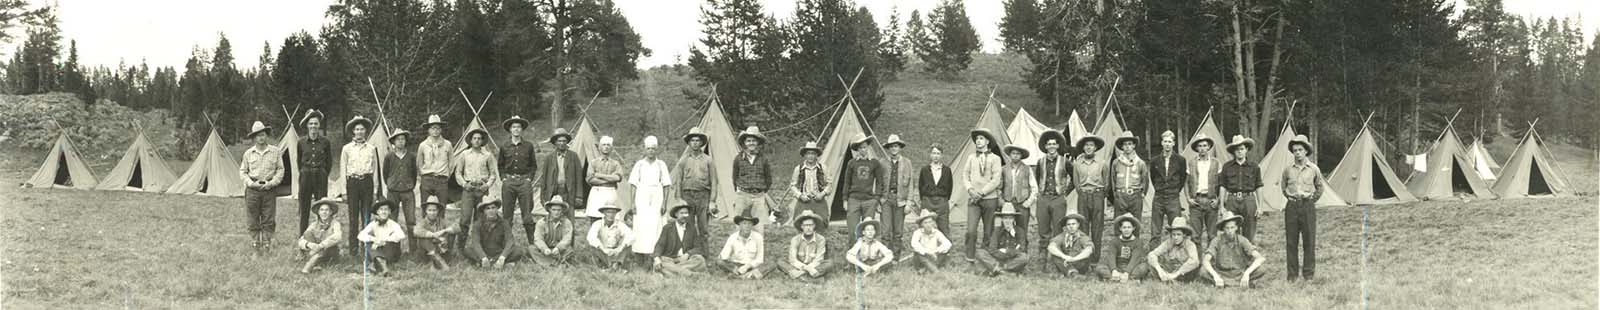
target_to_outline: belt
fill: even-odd
[[[595,185],[591,187],[602,188],[616,188],[616,185],[614,184],[611,184],[607,185]]]
[[[424,174],[426,175],[422,175],[422,177],[427,178],[447,178],[449,177],[444,175],[430,174]]]
[[[370,174],[349,175],[347,175],[347,178],[359,180],[363,180],[368,179],[372,177],[372,174],[368,173]]]
[[[1229,195],[1234,197],[1247,196],[1255,194],[1253,191],[1251,192],[1230,192]]]
[[[1060,193],[1054,191],[1050,191],[1048,192],[1042,192],[1041,195],[1046,196],[1061,196]]]
[[[525,174],[506,173],[504,177],[505,178],[510,179],[514,178],[521,179],[531,178],[531,176],[526,174]]]
[[[1104,190],[1104,188],[1090,187],[1079,187],[1078,191],[1083,192],[1100,192]]]
[[[765,193],[768,190],[764,189],[739,189],[740,192],[755,194]]]

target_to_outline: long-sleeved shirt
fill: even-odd
[[[371,242],[376,244],[397,243],[406,239],[405,228],[394,220],[388,220],[378,221],[376,220],[368,223],[358,236],[358,240],[365,242]]]
[[[497,161],[499,166],[500,172],[506,174],[527,177],[532,177],[535,171],[537,163],[535,148],[532,143],[518,139],[514,139],[511,143],[502,146],[499,150]]]
[[[920,195],[926,197],[938,197],[948,199],[951,195],[953,189],[952,174],[950,168],[942,164],[932,164],[920,169],[918,185]]]
[[[445,219],[442,214],[435,218],[424,219],[414,225],[413,232],[413,237],[423,239],[444,238],[447,234],[451,234],[456,232],[454,223]]]
[[[1180,194],[1187,184],[1188,172],[1185,159],[1174,153],[1167,156],[1159,156],[1154,160],[1149,162],[1150,179],[1156,195],[1164,197],[1175,197]]]
[[[1263,186],[1260,175],[1260,169],[1256,164],[1247,162],[1242,165],[1236,160],[1225,163],[1221,171],[1222,187],[1231,193],[1252,192]]]
[[[509,242],[516,242],[512,230],[508,228],[510,224],[508,218],[502,217],[494,220],[485,219],[475,222],[468,233],[468,240],[465,246],[471,254],[473,248],[486,254],[498,257],[503,257],[510,255],[513,247]]]
[[[281,183],[284,172],[281,149],[273,145],[268,145],[264,147],[257,145],[246,150],[239,168],[241,177],[253,188],[272,188]],[[261,180],[267,183],[264,185],[260,185]]]
[[[1221,168],[1221,162],[1213,158],[1198,158],[1191,161],[1188,168],[1190,176],[1188,184],[1188,191],[1192,194],[1217,194],[1220,183],[1216,181],[1220,178]]]
[[[1260,255],[1259,248],[1246,238],[1238,234],[1228,234],[1224,233],[1217,236],[1210,242],[1205,251],[1205,255],[1212,257],[1212,267],[1219,272],[1235,271],[1242,271],[1248,268],[1256,256]]]
[[[1297,163],[1286,168],[1283,174],[1282,187],[1284,196],[1292,199],[1303,198],[1314,200],[1320,198],[1322,185],[1324,181],[1319,169],[1314,164],[1297,162]]]
[[[340,155],[341,159],[340,162],[345,176],[351,176],[370,175],[376,171],[378,159],[376,148],[365,142],[350,142],[343,147]]]
[[[573,234],[573,229],[571,220],[563,216],[547,216],[545,221],[535,228],[535,233],[534,248],[541,251],[553,249],[569,249],[572,242]]]
[[[1084,258],[1088,257],[1085,251],[1093,251],[1094,245],[1092,241],[1088,235],[1078,230],[1072,230],[1058,234],[1048,242],[1048,253],[1053,256],[1075,257],[1081,254],[1085,254]]]
[[[323,247],[328,247],[336,245],[343,241],[344,235],[342,227],[338,220],[329,219],[325,222],[318,222],[308,226],[301,236],[301,241],[308,244],[314,244]]]
[[[387,190],[398,192],[410,191],[414,188],[417,182],[418,178],[416,162],[409,154],[398,152],[392,152],[386,156],[385,163],[383,167],[383,174]]]
[[[298,150],[299,169],[302,171],[317,171],[325,174],[331,168],[333,157],[329,140],[324,137],[314,137],[308,136],[303,138],[299,141]]]
[[[883,180],[885,177],[884,170],[880,161],[862,158],[858,158],[850,161],[848,165],[846,173],[847,175],[843,177],[845,183],[845,189],[851,199],[866,200],[879,198],[881,192],[880,187],[886,184]]]
[[[1026,254],[1027,248],[1027,237],[1015,229],[1007,229],[1002,227],[996,229],[994,233],[990,236],[985,248],[991,256],[1000,259],[1010,259],[1020,255]]]
[[[909,204],[914,205],[920,198],[917,192],[918,172],[908,159],[901,156],[892,156],[884,162],[889,177],[886,178],[887,183],[886,187],[890,193],[898,197],[890,197],[900,204]]]
[[[615,251],[620,251],[628,246],[632,243],[632,229],[620,220],[612,220],[608,225],[607,221],[602,220],[593,222],[587,234],[587,241],[590,246],[604,250]]]
[[[1148,249],[1148,243],[1145,239],[1134,236],[1130,239],[1124,239],[1119,236],[1108,239],[1102,249],[1099,265],[1104,269],[1125,272],[1129,272],[1136,269],[1147,262],[1145,256]]]
[[[1036,200],[1038,191],[1038,186],[1030,168],[1023,164],[1018,162],[1011,165],[1005,166],[1003,175],[1002,198],[1007,202],[1021,205],[1018,207],[1032,206]]]
[[[420,174],[426,176],[430,175],[437,176],[447,176],[451,175],[453,171],[452,167],[451,154],[453,150],[452,142],[442,138],[429,137],[421,143],[418,148],[418,158]]]
[[[846,251],[846,256],[849,261],[855,263],[878,262],[879,259],[893,260],[894,256],[893,252],[882,242],[875,239],[869,239],[863,238]]]
[[[808,238],[802,234],[798,234],[791,238],[789,245],[789,258],[791,264],[802,265],[814,265],[818,264],[824,259],[826,251],[826,238],[817,233]]]
[[[979,194],[968,199],[995,199],[1000,198],[999,188],[1002,182],[1002,164],[999,156],[989,153],[975,153],[969,160],[965,171],[966,191]]]
[[[811,199],[801,199],[802,202],[813,202],[822,200],[832,188],[828,186],[828,181],[822,165],[820,163],[814,164],[808,164],[802,163],[795,168],[792,174],[791,187],[791,194],[798,198],[801,194],[807,194],[815,196]]]
[[[460,153],[457,157],[456,172],[456,180],[459,185],[466,188],[476,188],[471,183],[476,182],[480,185],[492,183],[499,175],[495,157],[486,150],[479,148],[470,148]]]
[[[693,151],[678,160],[674,167],[675,175],[679,178],[673,183],[677,185],[679,190],[693,190],[710,191],[713,187],[717,180],[715,176],[716,169],[712,157],[702,152],[693,152]]]
[[[1148,264],[1152,264],[1152,267],[1160,267],[1162,271],[1170,273],[1181,274],[1194,270],[1199,264],[1199,260],[1197,247],[1192,241],[1184,240],[1182,245],[1174,246],[1170,241],[1162,240],[1160,244],[1147,255]]]
[[[1065,155],[1051,155],[1039,160],[1035,168],[1034,174],[1039,193],[1046,196],[1059,196],[1064,195],[1069,192],[1074,185],[1071,181],[1072,171],[1070,163],[1068,163]]]
[[[1142,194],[1148,190],[1149,183],[1145,181],[1148,176],[1148,171],[1143,160],[1136,157],[1121,157],[1114,160],[1110,163],[1112,167],[1114,189],[1120,192],[1130,192]]]
[[[623,180],[622,177],[626,172],[623,168],[622,164],[612,156],[602,156],[596,158],[589,163],[587,174],[587,181],[591,186],[606,187],[615,187]]]
[[[1107,161],[1096,158],[1092,158],[1085,156],[1080,156],[1078,160],[1074,162],[1073,170],[1075,174],[1074,177],[1078,188],[1084,190],[1098,190],[1106,188],[1108,175]]]
[[[736,231],[729,236],[722,249],[719,255],[721,259],[744,265],[756,266],[762,264],[764,260],[764,239],[761,233],[757,232],[750,232],[749,236],[742,236]]]
[[[733,167],[734,184],[736,189],[740,191],[753,192],[764,192],[770,188],[771,180],[771,173],[770,166],[766,157],[758,153],[752,154],[746,151],[740,153],[736,158]]]
[[[912,235],[911,246],[914,252],[918,254],[934,254],[947,253],[952,247],[951,241],[941,232],[935,229],[919,229]]]

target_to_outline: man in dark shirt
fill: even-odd
[[[919,169],[918,192],[921,197],[920,201],[923,212],[931,211],[936,214],[935,222],[939,230],[948,236],[955,234],[950,229],[950,221],[949,217],[950,209],[949,201],[953,188],[953,173],[950,167],[944,163],[942,156],[945,151],[940,143],[934,143],[929,146],[929,165]]]
[[[513,263],[527,256],[523,244],[514,240],[514,235],[509,219],[501,216],[501,207],[499,201],[491,201],[480,204],[477,208],[483,218],[474,223],[468,234],[464,255],[472,262],[477,262],[480,267],[489,267],[502,268],[507,263]]]
[[[978,252],[978,260],[983,269],[983,274],[991,277],[1003,274],[1021,274],[1025,269],[1029,256],[1027,251],[1028,239],[1026,233],[1016,226],[1016,218],[1023,215],[1011,204],[1007,204],[1001,211],[996,213],[997,219],[1001,227],[990,235],[984,251]]]
[[[502,123],[510,134],[510,142],[499,149],[496,159],[502,178],[501,199],[509,212],[521,211],[523,227],[528,242],[532,243],[535,238],[535,230],[537,222],[534,215],[536,209],[542,209],[535,205],[533,198],[533,178],[536,167],[535,148],[532,143],[526,141],[521,137],[530,122],[518,116],[513,116]]]
[[[539,182],[541,188],[540,192],[541,200],[550,200],[551,196],[559,195],[567,199],[569,205],[586,205],[586,196],[587,192],[584,188],[586,181],[584,174],[586,170],[583,159],[569,148],[573,136],[563,128],[556,128],[547,142],[556,147],[552,153],[545,156],[544,162],[537,166],[541,180]],[[572,214],[572,209],[566,211]],[[532,228],[526,227],[530,232]]]
[[[399,206],[401,219],[396,222],[401,223],[408,236],[412,235],[411,227],[418,222],[416,209],[417,203],[414,191],[417,184],[417,163],[413,154],[407,152],[408,142],[410,133],[402,129],[397,129],[388,136],[391,150],[385,157],[382,167],[382,173],[386,187],[384,198],[395,202]],[[402,244],[401,250],[408,253],[418,242],[416,238]]]
[[[866,148],[874,138],[861,134],[857,134],[850,147],[852,151],[852,156],[841,179],[844,183],[846,199],[847,227],[855,228],[865,217],[873,216],[878,213],[878,202],[880,198],[880,187],[884,186],[885,173],[881,162],[873,158]],[[854,244],[858,236],[853,235],[850,243]]]
[[[767,204],[768,196],[767,192],[771,184],[771,169],[766,157],[761,152],[761,148],[767,143],[767,139],[760,131],[758,127],[752,126],[739,134],[737,139],[742,146],[740,153],[735,157],[733,167],[734,186],[737,193],[734,198],[733,216],[746,216],[764,220],[768,215],[769,208]],[[756,231],[764,231],[764,221],[758,221]]]
[[[1160,155],[1148,162],[1151,181],[1155,191],[1151,211],[1152,231],[1158,231],[1170,223],[1170,219],[1181,216],[1184,210],[1180,200],[1181,193],[1186,185],[1188,174],[1185,160],[1176,152],[1176,135],[1171,131],[1165,131],[1162,135]]]
[[[1257,217],[1256,212],[1256,190],[1263,186],[1258,165],[1248,161],[1247,157],[1255,141],[1236,134],[1227,149],[1234,159],[1224,164],[1220,176],[1222,180],[1220,184],[1225,198],[1223,203],[1224,209],[1242,217],[1241,224],[1242,234],[1247,238],[1254,240],[1254,235]]]
[[[328,174],[333,160],[330,141],[325,137],[322,127],[323,114],[313,109],[308,111],[307,115],[302,121],[306,129],[307,135],[298,142],[298,170],[294,172],[300,185],[300,192],[298,193],[299,231],[305,231],[308,226],[311,213],[311,204],[316,201],[326,196],[328,189]]]
[[[1148,274],[1150,268],[1146,263],[1146,258],[1149,247],[1149,242],[1139,237],[1139,224],[1137,218],[1130,214],[1124,214],[1116,218],[1113,222],[1118,234],[1103,245],[1095,244],[1101,247],[1101,253],[1096,270],[1102,280],[1125,282],[1136,280],[1143,275]]]

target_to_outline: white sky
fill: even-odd
[[[171,66],[181,68],[195,46],[213,48],[219,33],[225,33],[233,45],[237,67],[244,68],[257,66],[263,42],[269,42],[275,51],[285,37],[300,30],[316,33],[324,23],[324,13],[330,0],[32,0],[35,4],[57,1],[64,38],[78,40],[81,61],[85,64],[114,66],[122,62],[134,65],[145,59],[153,66]],[[614,0],[642,36],[643,44],[654,51],[653,55],[640,61],[641,68],[680,62],[687,57],[689,47],[700,39],[699,8],[704,0]],[[1506,0],[1507,10],[1524,17],[1543,16],[1582,16],[1587,40],[1600,25],[1600,0]],[[998,51],[1001,47],[998,38],[998,24],[1003,14],[1001,0],[966,0],[967,11],[984,43],[984,51]],[[927,12],[941,0],[855,0],[873,11],[880,25],[887,22],[891,8],[898,7],[904,21],[913,8]],[[794,11],[795,0],[762,0],[768,12],[782,19],[788,19]],[[0,55],[10,58],[17,42],[0,45]]]

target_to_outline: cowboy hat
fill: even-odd
[[[882,228],[879,221],[871,217],[866,217],[855,227],[857,236],[861,235],[865,227],[869,225],[874,227],[876,231]]]
[[[337,215],[339,209],[338,206],[338,201],[331,198],[324,198],[313,202],[311,209],[313,213],[317,212],[321,206],[326,205],[331,206],[330,210],[331,212],[330,216]]]
[[[800,154],[803,156],[807,151],[811,151],[821,154],[823,150],[819,146],[816,141],[810,141],[800,148]]]
[[[568,142],[570,143],[572,139],[572,134],[568,133],[566,129],[562,128],[555,128],[552,134],[547,141],[549,143],[554,144],[557,139],[563,137],[567,138]]]
[[[1098,149],[1104,148],[1105,141],[1101,138],[1094,134],[1090,134],[1085,136],[1081,137],[1074,143],[1074,147],[1080,150],[1083,150],[1084,143],[1089,142],[1094,142]]]
[[[1220,231],[1224,225],[1226,223],[1230,221],[1239,221],[1243,219],[1243,217],[1236,214],[1229,214],[1218,220],[1216,224],[1216,229]]]
[[[1227,149],[1230,153],[1238,146],[1242,145],[1249,148],[1253,148],[1254,140],[1240,135],[1234,135],[1231,142],[1228,144]]]
[[[1114,141],[1113,145],[1119,147],[1126,141],[1130,141],[1134,143],[1136,147],[1139,142],[1139,138],[1130,131],[1123,131]]]
[[[824,223],[823,219],[812,211],[810,210],[804,210],[798,215],[797,215],[793,224],[798,231],[801,226],[805,221],[809,220],[819,227]]]
[[[564,201],[560,195],[553,195],[549,200],[544,203],[544,206],[547,210],[553,207],[561,207],[565,210],[570,209],[570,206]]]
[[[930,210],[924,209],[920,214],[916,216],[915,223],[921,225],[924,221],[933,220],[938,217],[938,213]]]
[[[743,215],[739,215],[734,217],[734,222],[736,226],[744,222],[748,222],[753,225],[759,223],[759,219],[753,216]]]
[[[891,134],[881,146],[886,149],[894,145],[897,145],[902,148],[907,144],[896,134]]]
[[[849,145],[853,148],[858,145],[868,142],[875,138],[867,135],[863,133],[857,133],[852,141]]]
[[[1014,217],[1024,215],[1016,210],[1015,204],[1003,204],[1002,209],[995,213],[995,216],[1010,216]]]
[[[392,215],[395,211],[396,201],[389,199],[379,199],[375,202],[374,202],[371,208],[371,211],[374,215],[379,210],[385,207],[388,207]]]
[[[695,137],[699,137],[703,143],[708,140],[708,137],[699,126],[689,128],[689,132],[682,137],[682,140],[686,143],[690,143],[690,138]]]
[[[402,135],[407,137],[408,138],[410,137],[410,133],[407,131],[402,129],[398,129],[388,135],[387,140],[391,141],[395,138]]]
[[[1141,226],[1138,218],[1130,214],[1124,214],[1117,217],[1113,220],[1113,231],[1120,229],[1120,225],[1124,222],[1131,222],[1133,226],[1134,230],[1133,234],[1137,236],[1140,232],[1139,231]]]
[[[1021,152],[1022,154],[1022,158],[1028,158],[1030,155],[1030,151],[1020,145],[1016,144],[1011,144],[1004,147],[1003,149],[1006,154],[1008,154],[1014,151]]]
[[[372,128],[373,123],[371,120],[358,115],[347,122],[346,127],[346,132],[353,131],[354,126],[358,124],[364,125],[369,131],[369,133]]]
[[[1057,221],[1056,226],[1059,227],[1065,227],[1068,219],[1073,219],[1077,220],[1081,227],[1086,221],[1086,218],[1079,214],[1073,213],[1075,214],[1069,214],[1062,218]]]
[[[496,208],[496,209],[500,208],[501,204],[500,200],[494,200],[490,201],[485,201],[480,203],[476,206],[477,212],[481,213],[491,208]]]
[[[437,125],[442,127],[448,123],[444,122],[441,116],[436,114],[428,115],[427,122],[422,125],[423,128],[427,128],[431,126]]]
[[[1186,220],[1182,217],[1176,217],[1172,219],[1172,224],[1169,225],[1164,229],[1169,232],[1175,230],[1180,230],[1184,231],[1187,236],[1193,236],[1195,232],[1193,228],[1188,225]]]
[[[598,211],[603,213],[609,211],[618,212],[622,210],[622,209],[614,204],[609,203],[602,206],[598,209]]]
[[[1068,146],[1066,143],[1066,138],[1063,133],[1054,129],[1049,129],[1042,133],[1037,143],[1038,145],[1038,149],[1044,152],[1048,152],[1045,143],[1054,138],[1058,145],[1057,152],[1062,154]]]
[[[969,136],[969,140],[975,140],[979,136],[983,136],[988,141],[987,145],[990,152],[998,155],[1000,151],[999,142],[991,131],[985,128],[976,128],[971,130]]]
[[[446,205],[440,202],[439,201],[437,196],[430,196],[429,199],[421,204],[421,209],[425,212],[430,206],[439,208],[440,216],[444,216],[443,212]]]
[[[691,217],[693,212],[690,205],[686,201],[678,200],[673,205],[668,211],[668,216],[676,218],[676,215],[679,209],[691,209]]]
[[[299,123],[303,124],[311,118],[324,119],[324,114],[317,110],[313,109],[309,109],[305,116],[304,115]]]
[[[475,128],[468,131],[464,137],[464,141],[471,147],[470,142],[471,144],[471,136],[476,133],[477,134],[482,134],[485,140],[485,144],[487,145],[491,136],[488,131],[481,128]]]
[[[1308,137],[1304,135],[1297,135],[1288,142],[1289,149],[1291,150],[1294,145],[1298,144],[1305,148],[1308,153],[1314,153],[1314,149],[1312,147]]]
[[[514,115],[502,123],[502,127],[509,131],[512,124],[521,124],[523,129],[527,129],[530,124],[528,120],[524,119],[516,115]]]
[[[767,143],[767,137],[760,132],[760,129],[756,126],[749,126],[747,129],[739,133],[736,140],[742,145],[747,137],[752,137],[757,139],[759,144],[763,145]]]
[[[255,121],[251,127],[251,131],[246,135],[246,139],[253,139],[257,134],[264,133],[269,133],[272,128],[273,127],[265,125],[262,121]]]
[[[1192,151],[1199,152],[1198,147],[1199,142],[1205,142],[1209,145],[1214,147],[1215,142],[1212,138],[1207,135],[1203,133],[1199,133],[1193,140],[1189,142],[1189,146]]]

